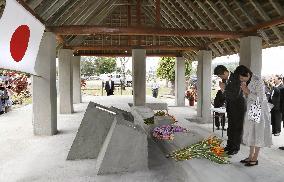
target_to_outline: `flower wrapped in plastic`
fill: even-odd
[[[175,125],[162,125],[164,126],[156,127],[154,128],[153,133],[153,137],[154,137],[161,140],[173,140],[174,138],[174,133],[177,132],[185,132],[189,131],[185,128]]]
[[[167,116],[171,118],[172,118],[173,122],[173,123],[177,122],[176,118],[172,115],[170,115],[170,114],[166,112],[161,110],[162,111],[158,111],[153,115],[156,116]]]
[[[231,162],[228,159],[228,154],[225,152],[223,147],[221,147],[222,140],[215,136],[212,136],[208,138],[184,148],[175,151],[167,156],[173,158],[177,161],[189,160],[190,159],[196,158],[200,159],[201,158],[205,158],[211,161],[221,164],[227,164]]]

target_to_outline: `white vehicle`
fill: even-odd
[[[113,73],[111,74],[101,74],[100,76],[100,80],[102,80],[104,82],[108,81],[109,77],[109,75],[111,75],[115,85],[120,85],[121,83],[127,86],[131,86],[132,84],[132,76],[130,75],[126,75],[125,82],[124,84],[124,79],[122,75],[122,74]]]

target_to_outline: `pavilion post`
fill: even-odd
[[[32,76],[32,80],[33,90],[32,94],[33,104],[33,130],[35,135],[53,135],[57,133],[57,103],[56,80],[56,39],[54,34],[46,31],[43,35],[40,45],[35,67],[35,71],[37,72],[39,76]]]
[[[211,70],[212,55],[212,51],[202,50],[197,53],[198,64],[197,71],[197,92],[198,96],[197,107],[197,115],[201,122],[207,123],[210,122],[211,110],[211,83],[211,79],[212,75]]]
[[[247,37],[241,38],[240,43],[240,65],[243,65],[251,69],[251,71],[255,74],[259,76],[261,76],[262,62],[262,40],[260,37],[254,36],[251,36]]]
[[[60,104],[60,113],[63,114],[70,114],[74,112],[73,105],[73,68],[72,59],[73,51],[68,49],[60,49],[59,52],[59,84]]]

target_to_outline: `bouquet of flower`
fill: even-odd
[[[231,162],[228,160],[228,156],[226,152],[224,152],[224,148],[220,146],[222,142],[222,140],[215,136],[212,137],[212,136],[188,147],[183,148],[176,151],[166,156],[169,157],[173,158],[177,161],[179,161],[188,160],[194,158],[205,158],[211,161],[221,164],[227,164]]]
[[[185,98],[187,98],[189,100],[194,100],[195,98],[196,93],[195,93],[194,89],[190,89],[186,91],[185,94]]]
[[[177,122],[176,118],[172,115],[169,114],[164,111],[163,112],[162,110],[157,112],[153,115],[156,116],[168,116],[173,119],[174,124],[176,122]]]
[[[144,123],[148,125],[154,124],[154,116],[149,118],[144,119]]]
[[[189,131],[185,128],[175,125],[162,125],[164,126],[156,127],[154,128],[153,132],[153,136],[158,139],[163,140],[173,140],[174,138],[174,133],[177,132],[185,132]]]
[[[168,114],[166,112],[161,110],[161,111],[156,112],[154,115],[155,116],[166,116]]]

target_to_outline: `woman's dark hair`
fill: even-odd
[[[228,72],[227,68],[223,65],[217,65],[214,70],[214,75],[223,75],[225,71],[226,72],[227,71]]]
[[[238,66],[234,72],[234,74],[235,74],[239,76],[248,77],[249,75],[247,74],[250,74],[251,77],[252,73],[250,69],[243,65],[239,65],[241,66]]]

